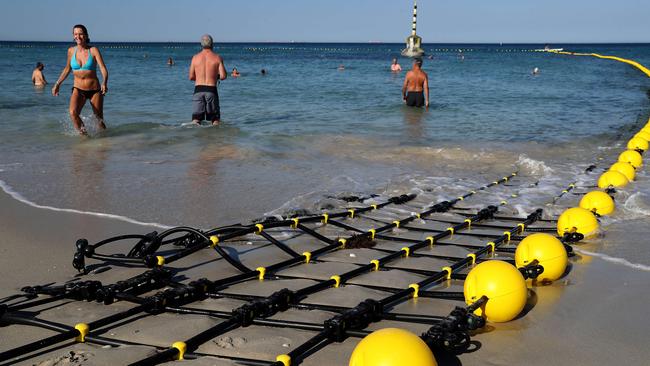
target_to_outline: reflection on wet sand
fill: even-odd
[[[417,141],[426,137],[425,134],[425,130],[422,122],[425,116],[426,110],[419,108],[404,107],[402,107],[404,126],[405,124],[405,130],[408,138]]]
[[[89,208],[89,202],[92,202],[93,207],[105,207],[106,193],[104,174],[106,160],[111,150],[111,143],[105,140],[100,139],[90,140],[82,141],[71,146],[70,155],[70,179],[67,185],[69,189],[67,193],[70,198],[73,207]]]
[[[217,145],[212,141],[205,141],[200,150],[197,157],[187,166],[187,185],[185,189],[187,204],[183,205],[182,209],[186,211],[186,217],[209,217],[211,212],[218,211],[227,210],[226,205],[230,202],[223,197],[223,179],[218,173],[218,168],[219,162],[225,159],[230,160],[237,159],[240,153],[234,145]],[[206,220],[210,222],[213,220]]]

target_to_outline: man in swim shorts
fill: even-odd
[[[189,79],[196,82],[192,102],[193,107],[192,116],[192,121],[198,125],[203,120],[211,121],[213,125],[218,125],[220,121],[220,109],[217,89],[217,85],[220,80],[226,79],[227,73],[221,56],[213,52],[213,39],[209,34],[205,34],[201,38],[202,51],[193,56],[190,67],[189,75]]]
[[[403,101],[409,106],[421,107],[424,106],[429,107],[429,94],[428,77],[426,73],[421,70],[422,64],[422,58],[416,58],[413,63],[412,70],[408,71],[405,78],[402,90]]]

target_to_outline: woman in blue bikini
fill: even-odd
[[[84,25],[78,24],[73,27],[73,35],[76,45],[68,49],[66,65],[52,89],[52,94],[58,97],[60,84],[64,81],[72,70],[74,78],[72,93],[70,98],[69,113],[75,128],[82,135],[88,135],[83,122],[80,117],[80,113],[86,101],[89,100],[98,122],[99,129],[106,129],[103,117],[103,97],[107,93],[108,71],[98,48],[93,46],[89,45],[89,38],[87,30]],[[98,65],[99,66],[104,82],[100,84],[96,71]]]

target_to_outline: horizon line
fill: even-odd
[[[621,44],[650,44],[650,41],[636,42],[638,41],[626,41],[604,42],[595,41],[583,42],[570,41],[568,42],[478,42],[469,42],[465,41],[459,42],[424,42],[421,44],[460,44],[483,45],[565,45],[588,44],[598,45]],[[253,43],[275,44],[279,43],[286,44],[404,44],[404,42],[380,41],[221,41],[214,44],[230,44]],[[97,41],[92,43],[136,43],[187,44],[200,43],[197,41],[118,41],[113,40],[109,41]],[[0,40],[0,42],[13,43],[27,42],[38,43],[75,43],[70,41],[36,40]]]

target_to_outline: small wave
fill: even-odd
[[[530,158],[525,154],[520,154],[516,164],[524,169],[532,175],[548,175],[553,173],[553,169],[547,166],[543,161],[535,160]]]
[[[629,261],[623,258],[614,257],[604,254],[600,253],[596,253],[580,249],[574,246],[573,249],[580,254],[582,254],[590,256],[597,257],[603,260],[614,263],[623,265],[630,268],[645,271],[650,271],[650,266],[648,265],[641,264],[629,262]]]
[[[76,209],[59,208],[50,206],[40,205],[30,201],[14,190],[4,181],[0,180],[0,188],[6,193],[16,200],[33,207],[43,209],[60,212],[74,213],[99,217],[113,219],[137,225],[155,227],[166,230],[173,227],[157,223],[151,223],[138,221],[124,216],[117,215],[97,212],[76,210]]]
[[[626,199],[622,206],[628,211],[635,216],[650,216],[650,203],[647,196],[643,193],[637,192],[631,195]]]

